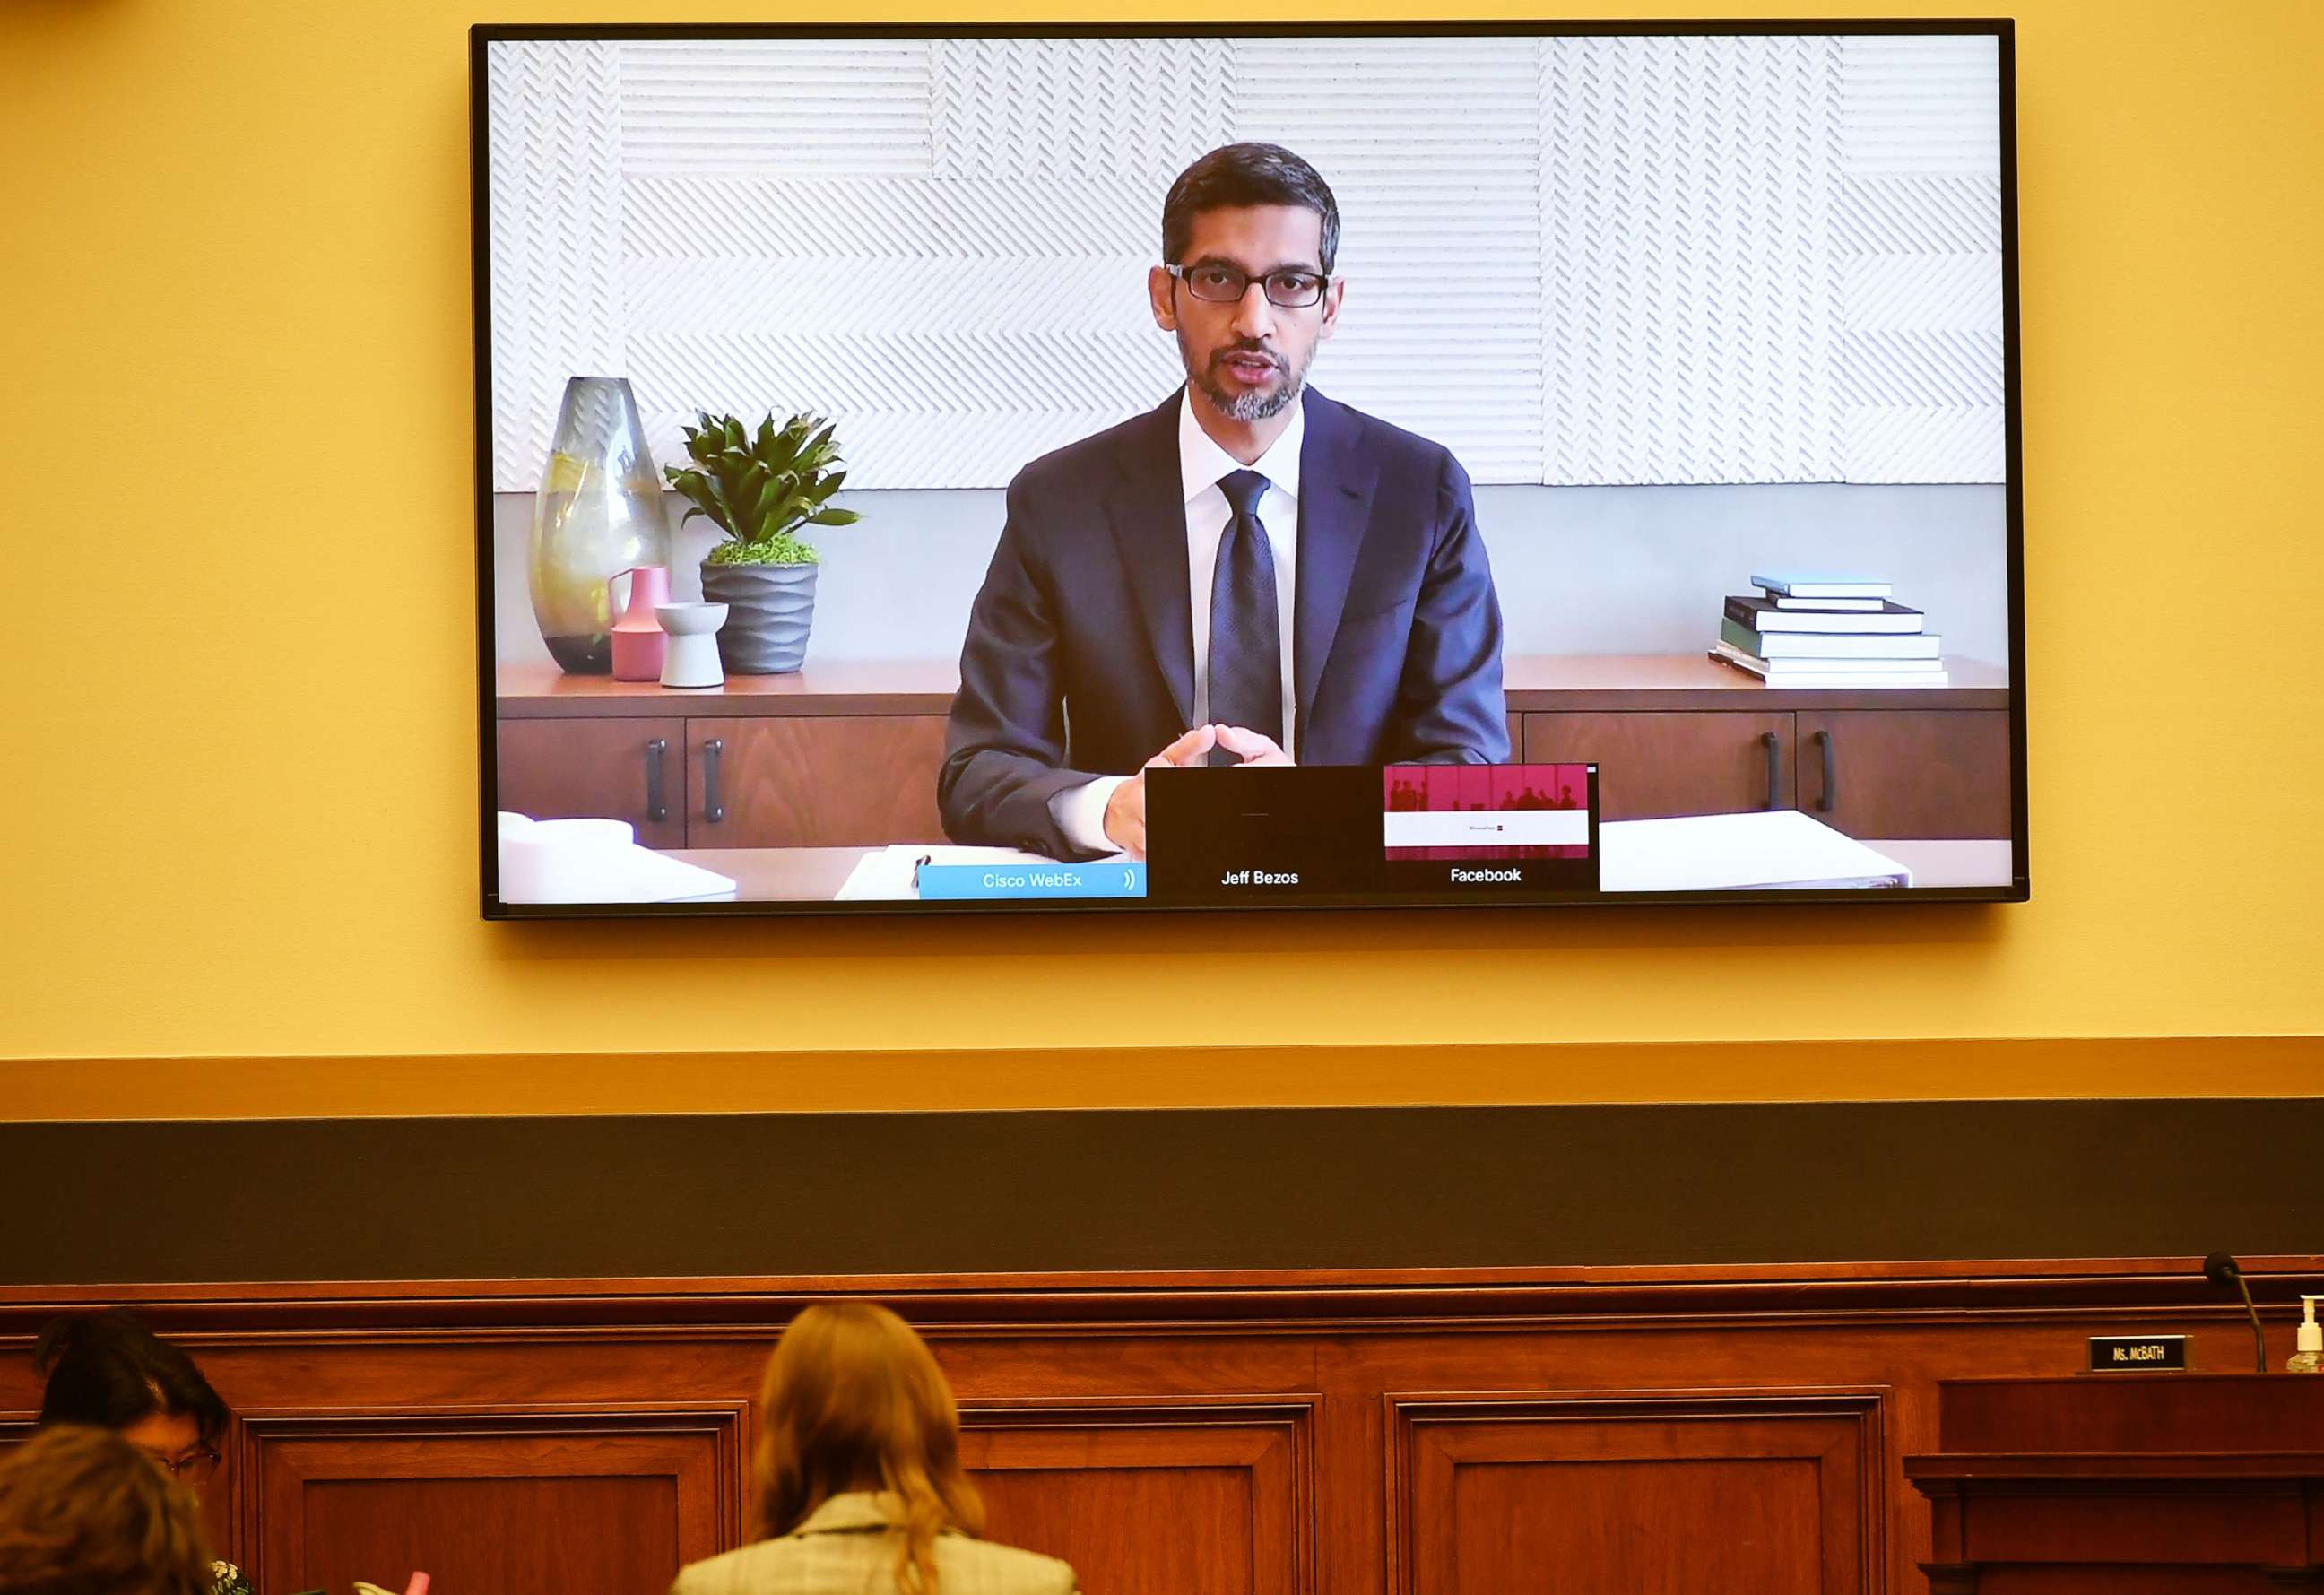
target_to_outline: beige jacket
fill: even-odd
[[[888,1532],[894,1498],[867,1492],[834,1496],[789,1534],[686,1566],[671,1587],[670,1595],[897,1595],[894,1572],[899,1540]],[[947,1531],[936,1544],[940,1595],[1077,1595],[1074,1570],[1062,1561]]]

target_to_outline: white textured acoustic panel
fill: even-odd
[[[1989,40],[1889,38],[733,41],[496,43],[491,51],[495,485],[534,486],[564,378],[583,370],[628,373],[664,461],[695,409],[835,414],[859,487],[999,486],[1030,457],[1148,407],[1180,379],[1173,341],[1152,326],[1143,293],[1168,180],[1200,152],[1237,138],[1286,143],[1322,169],[1342,205],[1345,316],[1314,369],[1319,387],[1453,447],[1477,481],[1572,484],[1998,480],[2001,456],[1997,117]]]
[[[927,177],[930,171],[932,114],[931,43],[925,41],[713,41],[629,42],[618,46],[622,134],[622,169],[627,175],[815,175],[824,178]]]
[[[625,362],[618,277],[622,244],[622,212],[619,162],[622,134],[613,45],[572,42],[549,48],[493,49],[489,52],[487,89],[493,135],[489,150],[493,439],[493,480],[497,490],[537,488],[566,382],[576,374],[622,374]]]
[[[1224,40],[1188,40],[1160,47],[1153,41],[1113,39],[988,39],[937,41],[932,47],[934,168],[938,178],[1014,180],[1066,178],[1124,180],[1140,191],[1164,186],[1198,155],[1231,140],[1230,106],[1234,63],[1232,44]]]
[[[1842,324],[1836,379],[1841,421],[1839,475],[1845,481],[1884,483],[2001,481],[2006,465],[1997,42],[1988,37],[1856,36],[1843,41],[1840,154],[1845,176],[1832,244],[1840,272]]]
[[[1443,38],[1410,40],[1243,40],[1237,45],[1232,136],[1277,143],[1297,152],[1326,177],[1342,216],[1336,270],[1348,282],[1337,336],[1318,351],[1311,379],[1333,396],[1445,443],[1479,482],[1542,481],[1540,185],[1537,40]]]
[[[1828,244],[1840,177],[1834,139],[1840,60],[1839,41],[1826,38],[1678,39],[1558,39],[1544,41],[1540,96],[1545,215],[1542,273],[1552,300],[1541,332],[1547,391],[1548,482],[1562,484],[1803,482],[1833,479],[1838,445],[1830,370],[1839,285]]]

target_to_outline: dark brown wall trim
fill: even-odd
[[[2324,1098],[967,1113],[0,1123],[0,1284],[813,1275],[1208,1268],[1471,1268],[2138,1256],[2307,1252],[2324,1231],[2324,1189],[2311,1155],[2324,1141]]]

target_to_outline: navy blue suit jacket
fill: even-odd
[[[1005,525],[969,622],[937,788],[944,827],[956,842],[1019,847],[1054,857],[1079,857],[1050,816],[1050,798],[1100,774],[1131,774],[1193,724],[1194,683],[1185,508],[1177,445],[1178,394],[1152,411],[1033,461],[1009,485]],[[1305,393],[1293,640],[1296,758],[1300,763],[1504,762],[1509,756],[1501,672],[1502,622],[1465,472],[1445,448],[1309,391]]]

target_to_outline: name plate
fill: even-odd
[[[2089,1367],[2091,1371],[2183,1371],[2187,1369],[2185,1335],[2089,1336]]]

